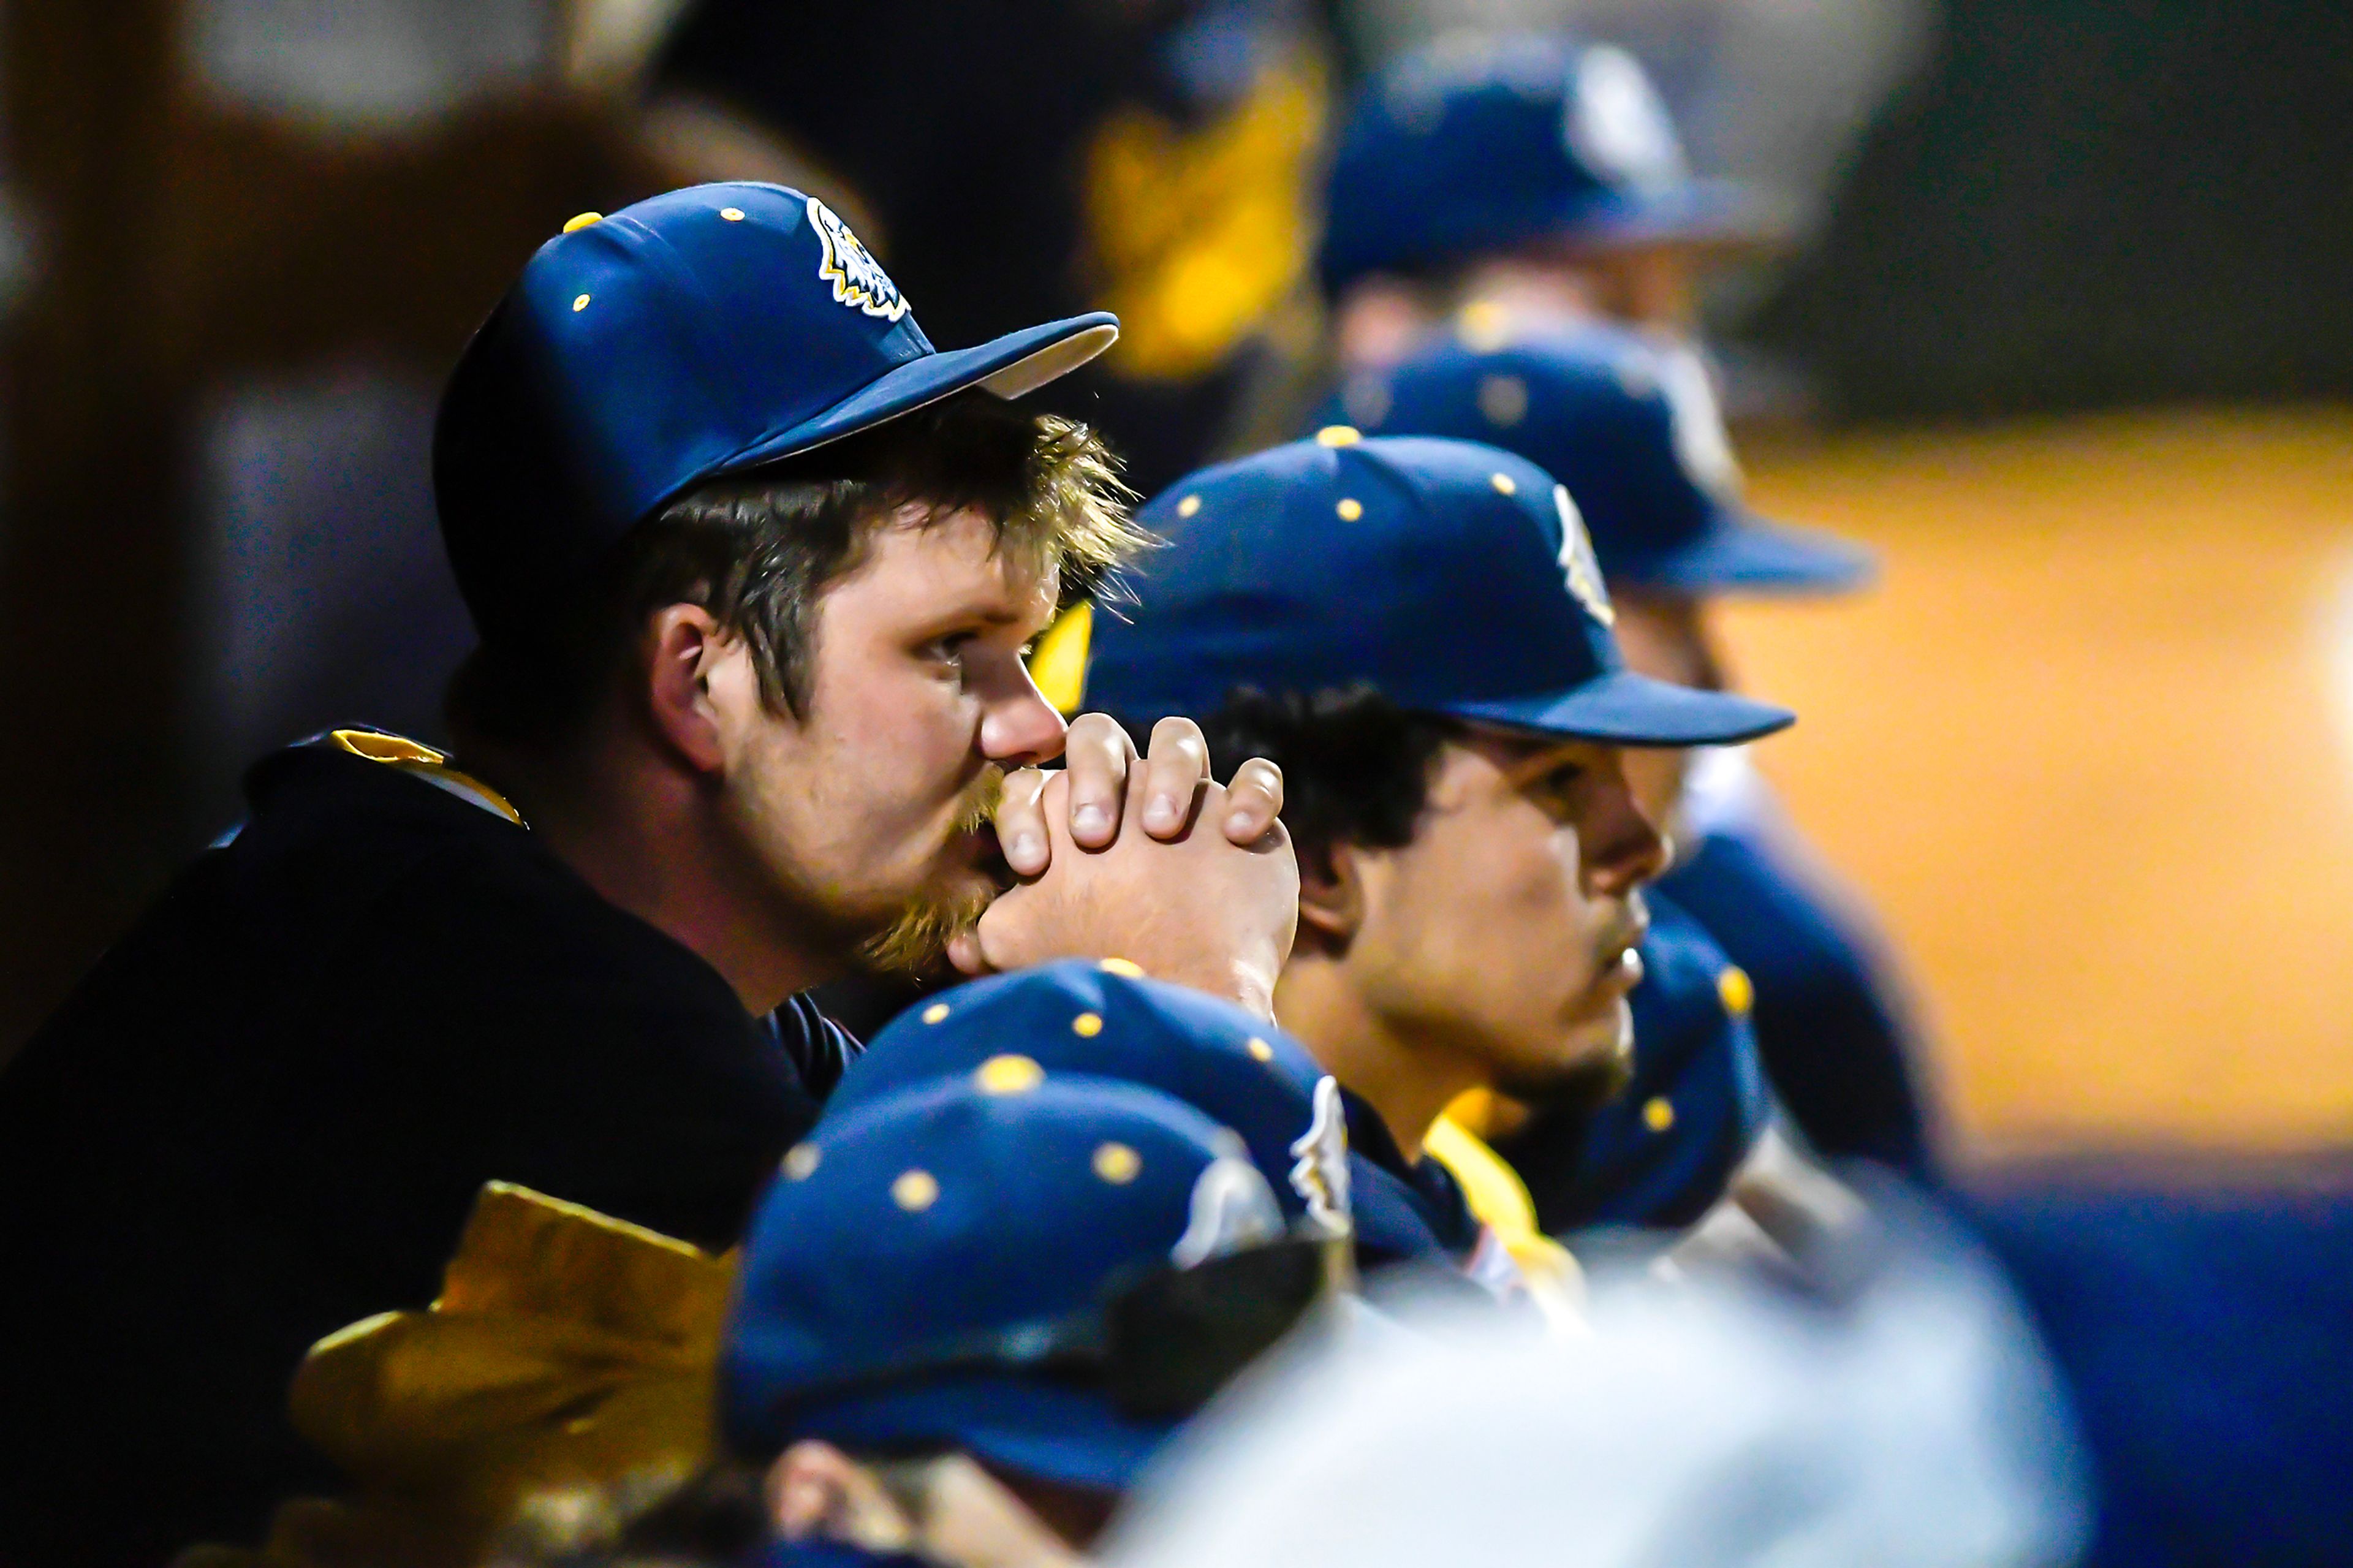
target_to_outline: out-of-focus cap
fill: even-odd
[[[1069,1317],[1099,1305],[1108,1287],[1145,1270],[1279,1238],[1284,1225],[1271,1193],[1230,1131],[1169,1097],[1130,1084],[1071,1075],[1053,1082],[934,1082],[827,1120],[788,1155],[751,1224],[721,1366],[722,1413],[731,1443],[746,1455],[771,1456],[807,1437],[860,1452],[957,1448],[1031,1477],[1113,1491],[1125,1488],[1174,1429],[1174,1422],[1137,1418],[1095,1388],[1006,1371],[964,1371],[853,1389],[859,1380],[930,1344]]]
[[[1530,336],[1489,347],[1470,331],[1433,345],[1388,372],[1366,372],[1348,381],[1325,414],[1378,434],[1436,436],[1486,442],[1526,458],[1567,486],[1588,531],[1603,574],[1611,584],[1694,594],[1726,591],[1834,591],[1854,586],[1869,574],[1870,557],[1862,548],[1826,534],[1767,521],[1750,511],[1704,363],[1687,345],[1662,345],[1634,331],[1599,326]]]
[[[1639,62],[1622,49],[1538,34],[1446,39],[1401,57],[1367,86],[1345,123],[1326,185],[1326,228],[1318,262],[1324,285],[1335,296],[1366,273],[1414,273],[1551,237],[1597,248],[1670,242],[1700,245],[1757,244],[1781,239],[1788,230],[1752,191],[1737,184],[1693,177],[1672,121]]]

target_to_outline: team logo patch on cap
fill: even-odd
[[[823,248],[818,276],[831,285],[833,298],[871,316],[895,322],[905,315],[910,306],[886,271],[838,215],[814,196],[807,198],[807,212]]]
[[[1566,95],[1564,136],[1571,153],[1606,181],[1646,190],[1666,189],[1688,177],[1683,154],[1666,110],[1640,64],[1622,49],[1602,45],[1586,49],[1574,68],[1575,90]]]
[[[1595,552],[1580,514],[1566,486],[1555,485],[1554,495],[1563,533],[1558,560],[1570,592],[1588,613],[1605,626],[1614,625],[1615,612],[1608,598]]]

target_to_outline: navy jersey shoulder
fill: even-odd
[[[1778,863],[1765,844],[1748,833],[1711,832],[1656,887],[1700,921],[1750,978],[1755,987],[1754,1026],[1766,1073],[1780,1103],[1811,1147],[1831,1158],[1868,1158],[1921,1179],[1932,1173],[1926,1114],[1915,1071],[1912,1036],[1886,982],[1858,940],[1814,892]]]
[[[1435,1159],[1408,1161],[1388,1128],[1368,1102],[1343,1088],[1342,1096],[1352,1156],[1351,1171],[1361,1190],[1352,1194],[1360,1233],[1427,1231],[1441,1249],[1460,1261],[1467,1258],[1478,1243],[1482,1228],[1452,1173]]]
[[[430,1301],[477,1192],[490,1179],[510,1180],[716,1248],[734,1242],[760,1185],[818,1110],[802,1073],[841,1050],[813,1013],[793,1007],[765,1030],[700,956],[600,897],[522,827],[399,766],[308,745],[269,758],[250,778],[251,816],[230,841],[200,856],[0,1075],[0,1252],[46,1288],[0,1300],[0,1346],[40,1347],[39,1360],[5,1368],[26,1452],[0,1451],[0,1485],[29,1498],[0,1497],[0,1558],[51,1561],[39,1532],[53,1525],[76,1560],[162,1561],[193,1539],[253,1540],[278,1496],[334,1480],[284,1418],[286,1379],[313,1341],[364,1316]]]
[[[1771,1118],[1771,1108],[1747,1020],[1746,979],[1700,924],[1663,898],[1653,898],[1651,932],[1643,946],[1644,978],[1630,996],[1635,1047],[1631,1078],[1617,1097],[1589,1113],[1544,1112],[1494,1145],[1527,1183],[1543,1229],[1556,1235],[1601,1225],[1679,1228],[1695,1221],[1718,1201]]]

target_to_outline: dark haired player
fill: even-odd
[[[1192,475],[1154,500],[1141,520],[1173,542],[1138,569],[1135,605],[1094,616],[1087,700],[1134,720],[1194,715],[1221,758],[1265,749],[1291,781],[1284,816],[1300,855],[1299,938],[1278,990],[1280,1016],[1352,1096],[1352,1145],[1422,1196],[1427,1218],[1475,1273],[1494,1250],[1433,1131],[1459,1096],[1482,1088],[1536,1103],[1610,1086],[1630,1047],[1627,995],[1641,980],[1647,917],[1639,889],[1661,870],[1665,848],[1627,783],[1626,749],[1748,739],[1783,727],[1788,712],[1736,696],[1672,686],[1625,669],[1610,631],[1612,611],[1574,505],[1544,471],[1497,448],[1451,440],[1369,439],[1339,426],[1319,437]]]

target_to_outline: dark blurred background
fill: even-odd
[[[1885,909],[1949,1041],[1947,1093],[1961,1132],[1997,1143],[2151,1131],[2236,1147],[2324,1142],[2353,1127],[2353,921],[2337,909],[2350,871],[2353,510],[2353,9],[2316,0],[946,0],[828,7],[770,0],[11,0],[0,13],[0,265],[7,372],[0,391],[0,1054],[14,1047],[185,855],[236,820],[237,773],[259,752],[331,722],[366,721],[435,737],[439,683],[469,639],[434,537],[426,460],[438,379],[522,259],[567,218],[699,177],[782,177],[823,193],[859,225],[944,343],[1099,303],[1129,322],[1113,361],[1068,396],[1131,452],[1146,489],[1209,453],[1276,437],[1315,377],[1316,307],[1303,283],[1327,114],[1395,50],[1450,28],[1566,26],[1628,45],[1652,68],[1702,169],[1763,184],[1806,217],[1801,247],[1725,281],[1708,302],[1762,504],[1868,539],[1886,556],[1885,591],[1859,606],[1748,612],[1734,628],[1753,683],[1804,709],[1809,722],[1763,759],[1835,860]],[[2223,1068],[2209,1042],[2253,998],[2283,1021]],[[2180,962],[2228,943],[2281,955],[2263,972]]]

